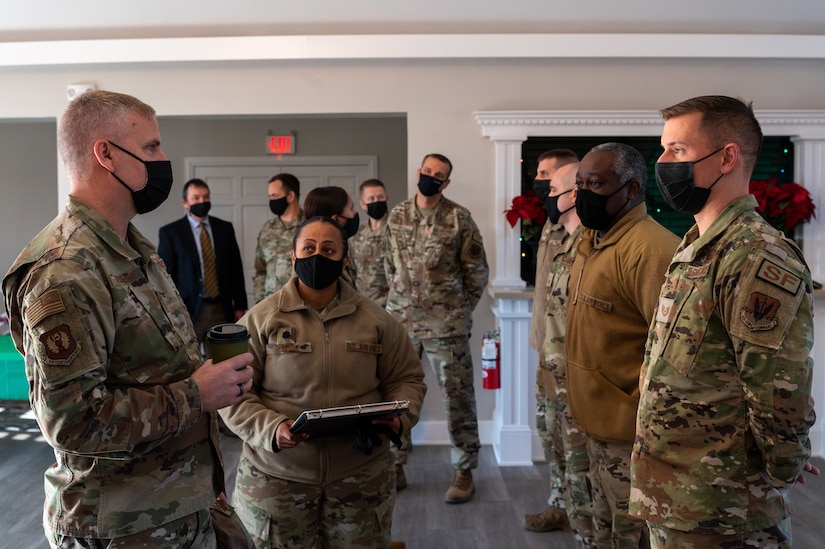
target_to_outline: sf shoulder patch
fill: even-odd
[[[51,365],[66,365],[70,364],[80,351],[80,347],[78,343],[71,333],[69,326],[66,324],[62,324],[41,334],[39,338],[44,350],[44,360]]]
[[[781,265],[758,254],[752,254],[742,270],[737,289],[733,311],[734,315],[729,324],[730,335],[756,345],[772,349],[779,349],[796,317],[797,311],[806,292],[801,273],[795,272],[786,265]]]
[[[757,277],[770,283],[792,294],[796,294],[802,282],[800,277],[764,258],[757,273]]]

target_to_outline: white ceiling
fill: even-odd
[[[352,34],[526,33],[643,33],[792,34],[825,35],[825,0],[696,0],[678,3],[655,0],[412,0],[211,0],[144,0],[137,2],[86,0],[0,0],[0,42],[88,39],[213,36]]]

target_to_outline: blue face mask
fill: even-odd
[[[145,186],[138,190],[133,190],[121,179],[114,173],[110,172],[114,178],[130,191],[137,214],[143,214],[153,211],[167,199],[171,189],[173,181],[171,162],[167,160],[159,161],[145,161],[129,151],[110,141],[110,144],[144,164],[147,172],[147,178]]]

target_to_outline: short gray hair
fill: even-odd
[[[643,197],[646,188],[647,180],[647,166],[644,158],[638,150],[631,146],[622,143],[614,142],[608,142],[596,146],[591,149],[591,152],[605,151],[606,152],[612,152],[614,156],[612,171],[619,178],[621,185],[631,180],[637,180],[640,184],[640,191]]]

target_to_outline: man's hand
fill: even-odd
[[[820,472],[819,468],[808,462],[807,461],[803,469],[804,472],[807,472],[815,476],[819,476]],[[801,473],[797,479],[798,484],[803,484],[807,481]]]
[[[202,364],[192,376],[198,387],[201,394],[202,408],[205,412],[212,412],[238,402],[241,396],[252,387],[252,369],[248,366],[255,359],[251,353],[243,353],[214,364],[211,359]]]

